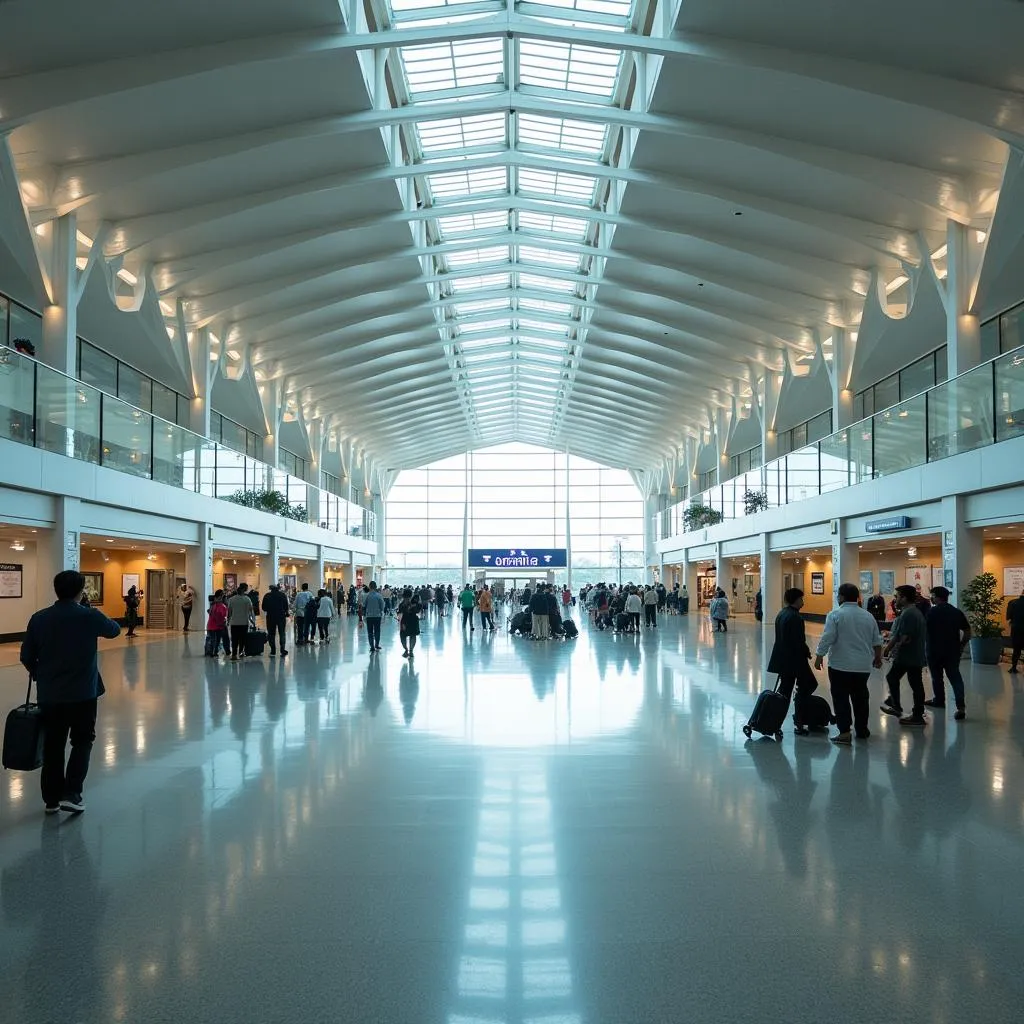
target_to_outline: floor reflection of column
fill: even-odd
[[[485,770],[478,831],[454,1001],[446,1024],[581,1024],[572,979],[545,768],[541,756],[511,753],[493,757]]]

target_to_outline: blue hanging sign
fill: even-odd
[[[910,517],[903,515],[899,515],[865,522],[865,529],[867,533],[876,533],[907,529],[910,527]]]
[[[468,549],[468,567],[490,569],[543,569],[567,567],[567,549],[536,549],[505,548],[501,549]]]

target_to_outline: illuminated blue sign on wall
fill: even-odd
[[[880,519],[865,522],[865,531],[868,533],[876,533],[907,529],[910,527],[910,518],[904,515],[898,515]]]
[[[536,549],[505,548],[501,549],[468,549],[468,566],[472,568],[495,569],[543,569],[567,567],[567,549]]]

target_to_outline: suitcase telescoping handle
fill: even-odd
[[[31,693],[32,689],[33,677],[31,673],[29,673],[27,693],[26,694],[26,700],[24,706],[26,707],[30,706],[31,702]]]

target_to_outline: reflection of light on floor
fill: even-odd
[[[563,913],[546,776],[538,759],[511,754],[488,764],[483,784],[477,840],[456,983],[455,1003],[445,1024],[582,1024],[574,1005],[572,972],[568,956],[567,926]]]

